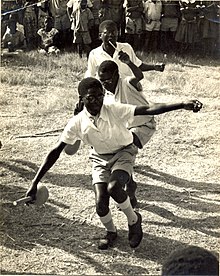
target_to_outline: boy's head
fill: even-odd
[[[82,9],[86,9],[87,7],[87,0],[81,0],[80,5],[81,10]]]
[[[180,249],[173,251],[164,263],[162,267],[162,276],[169,275],[210,275],[208,276],[215,275],[219,275],[219,262],[217,258],[210,252],[202,248],[195,246],[190,246],[183,249]]]
[[[109,92],[115,93],[115,89],[117,85],[119,76],[118,66],[114,61],[110,60],[106,60],[101,63],[98,69],[98,74],[100,81],[106,90],[111,91]]]
[[[79,83],[78,87],[78,91],[80,99],[82,100],[89,113],[94,116],[95,116],[99,113],[101,109],[103,104],[104,94],[103,88],[101,83],[96,79],[91,77],[89,77],[84,79]]]
[[[104,44],[108,44],[109,42],[110,40],[115,46],[118,38],[118,32],[117,25],[114,21],[110,20],[106,20],[102,22],[99,27],[99,33],[100,37]]]

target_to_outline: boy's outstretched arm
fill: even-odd
[[[168,104],[162,103],[156,103],[150,104],[147,106],[138,106],[135,108],[135,112],[134,115],[157,115],[172,111],[180,109],[191,110],[194,112],[198,112],[202,107],[202,103],[197,100],[189,100],[191,101],[176,103],[173,104],[169,103]]]
[[[151,70],[163,72],[165,68],[165,64],[164,63],[160,64],[151,65],[149,64],[143,63],[138,67],[143,71],[153,71]]]
[[[37,186],[40,181],[42,178],[50,168],[54,165],[58,158],[59,158],[60,154],[66,145],[67,144],[63,142],[59,142],[47,155],[45,159],[41,165],[37,173],[32,181],[32,183],[28,190],[26,194],[26,196],[31,196],[33,200],[36,198]]]

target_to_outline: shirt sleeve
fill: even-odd
[[[92,50],[89,55],[88,59],[88,63],[87,70],[84,77],[86,78],[87,77],[96,77],[96,68],[95,55],[93,51],[94,50]]]
[[[143,88],[140,82],[137,83],[137,87],[135,87],[131,84],[131,80],[135,77],[133,76],[129,76],[124,79],[124,80],[127,84],[129,88],[133,90],[135,94],[136,93],[143,92]]]
[[[136,55],[131,45],[127,44],[127,45],[129,52],[130,53],[128,53],[131,60],[138,68],[142,63],[142,62]]]
[[[119,118],[126,123],[128,122],[128,123],[132,121],[133,120],[136,106],[134,105],[128,104],[116,103],[118,102],[111,104],[112,111],[113,111],[115,116],[118,118]]]
[[[67,124],[62,133],[60,139],[60,141],[65,143],[68,144],[72,145],[80,138],[77,135],[78,131],[77,130],[77,116],[73,116]]]

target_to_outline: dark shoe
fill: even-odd
[[[141,224],[142,222],[142,218],[140,214],[136,212],[135,213],[137,214],[138,218],[137,222],[133,225],[128,225],[129,229],[128,240],[129,238],[129,243],[131,248],[136,248],[140,243],[143,237],[143,233]]]
[[[117,232],[110,232],[108,230],[106,235],[102,240],[101,238],[98,245],[98,249],[105,250],[112,246],[114,241],[116,240],[117,236]]]

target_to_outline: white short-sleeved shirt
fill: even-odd
[[[113,153],[117,151],[121,148],[130,144],[133,142],[133,137],[131,132],[127,128],[127,122],[133,119],[134,115],[135,107],[134,105],[123,104],[117,103],[111,104],[103,104],[99,117],[95,121],[94,125],[94,117],[84,108],[82,112],[77,115],[72,117],[66,126],[61,136],[60,141],[64,142],[68,144],[74,144],[76,140],[80,139],[86,144],[91,145],[97,153],[102,154],[106,154]]]
[[[144,12],[147,19],[156,20],[160,20],[161,16],[162,8],[162,2],[159,0],[155,1],[157,2],[155,3],[151,0],[147,0],[149,1],[144,2]]]
[[[130,84],[131,77],[124,78],[126,79],[119,78],[118,83],[115,90],[115,94],[106,93],[106,95],[104,99],[106,104],[114,102],[114,100],[117,102],[127,104],[131,104],[137,106],[145,106],[149,104],[142,91],[138,91],[134,86]],[[150,122],[154,116],[149,115],[145,115],[143,116],[134,116],[129,122],[127,126],[129,128],[135,127],[139,126],[144,125]]]
[[[89,55],[88,61],[88,65],[87,70],[85,74],[85,77],[94,77],[98,78],[98,69],[101,63],[106,60],[111,60],[115,62],[118,66],[120,75],[123,79],[124,78],[128,76],[132,76],[133,74],[131,70],[128,65],[120,61],[118,56],[118,52],[122,50],[122,51],[126,52],[129,56],[131,61],[138,67],[142,64],[142,62],[136,55],[133,49],[130,44],[126,43],[121,43],[117,42],[117,46],[113,56],[112,58],[103,48],[103,44],[100,46],[92,50]]]

